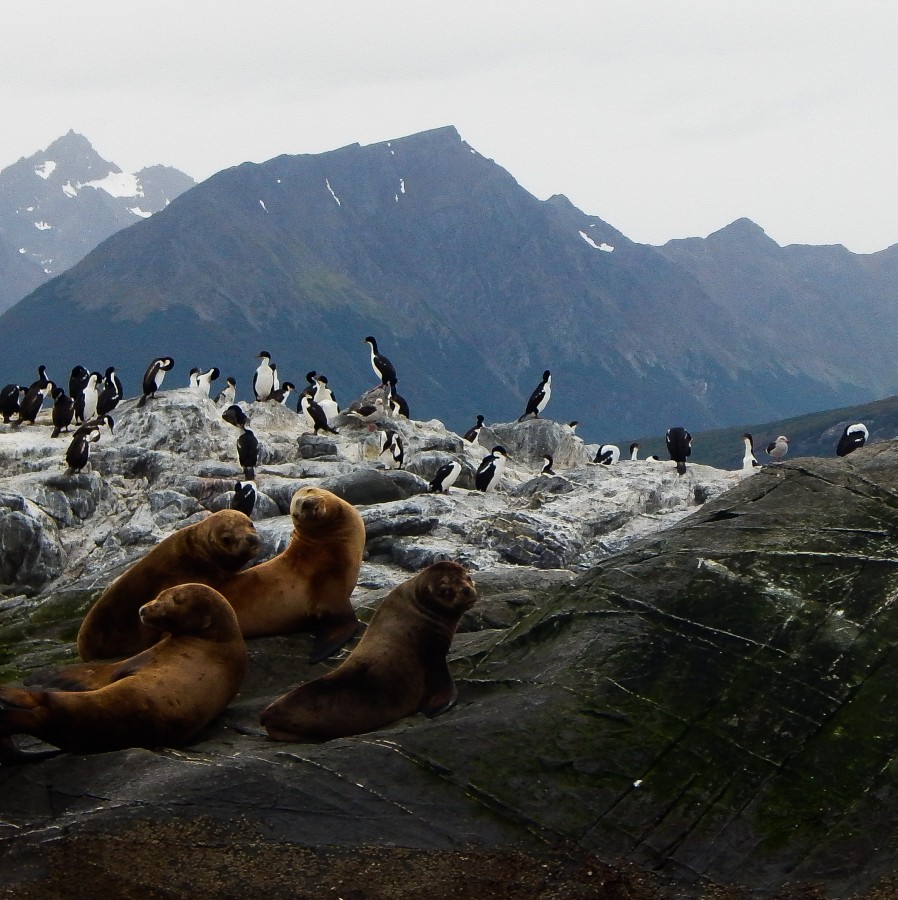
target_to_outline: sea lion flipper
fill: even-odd
[[[456,702],[458,698],[458,691],[446,664],[443,660],[443,666],[434,666],[437,671],[432,670],[428,675],[427,682],[429,693],[418,710],[431,719],[449,710]]]
[[[37,673],[24,681],[25,687],[37,687],[48,689],[78,692],[93,690],[106,686],[122,676],[117,672],[122,662],[115,661],[107,663],[81,663]]]
[[[314,640],[308,661],[314,665],[330,656],[342,647],[355,636],[360,623],[353,613],[352,618],[346,618],[335,621],[331,620],[319,627],[314,633]]]

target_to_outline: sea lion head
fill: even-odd
[[[331,523],[339,518],[342,513],[343,501],[331,492],[321,488],[309,486],[301,488],[295,492],[291,501],[290,513],[296,530],[304,530]]]
[[[416,598],[425,608],[442,616],[457,619],[466,611],[472,607],[477,600],[476,587],[466,568],[457,562],[445,560],[433,564],[422,571],[416,578]]]
[[[144,624],[172,634],[203,635],[217,626],[231,626],[240,634],[236,615],[227,600],[215,589],[201,583],[186,583],[162,590],[153,600],[139,607],[138,614]]]
[[[214,513],[201,523],[209,529],[210,541],[213,551],[228,560],[229,568],[238,569],[258,554],[261,545],[261,541],[250,518],[241,511],[226,509]]]

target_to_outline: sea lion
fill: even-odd
[[[30,734],[69,753],[99,752],[134,747],[180,746],[189,740],[225,708],[240,688],[247,669],[247,652],[234,611],[221,594],[204,584],[188,583],[166,589],[139,609],[140,620],[165,635],[156,645],[118,663],[80,664],[70,668],[68,675],[76,691],[31,690],[0,685],[0,755],[7,761],[20,761],[10,740],[13,735]]]
[[[288,548],[272,559],[235,574],[219,588],[235,609],[245,638],[303,631],[311,631],[316,636],[309,660],[314,663],[332,654],[355,635],[359,623],[350,600],[360,570],[365,541],[365,525],[356,508],[329,491],[316,487],[303,487],[293,495],[290,508],[294,531]]]
[[[452,561],[437,562],[394,589],[382,602],[362,638],[344,662],[328,674],[308,682],[275,700],[262,713],[260,722],[274,740],[314,742],[369,732],[419,711],[432,718],[455,704],[458,695],[446,659],[459,619],[476,601],[475,585],[464,567]]]
[[[249,517],[235,510],[221,510],[168,536],[108,586],[87,613],[77,636],[77,649],[82,659],[86,661],[128,656],[150,646],[162,637],[163,632],[143,621],[137,614],[138,609],[168,587],[189,582],[206,584],[216,589],[259,552],[260,540]]]

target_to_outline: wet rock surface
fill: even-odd
[[[58,861],[124,855],[130,867],[106,860],[123,895],[164,896],[141,852],[140,836],[157,836],[147,853],[195,852],[222,868],[267,859],[252,885],[289,897],[272,856],[342,896],[401,896],[408,885],[442,896],[424,876],[448,858],[471,873],[468,886],[496,896],[741,896],[723,885],[743,885],[757,896],[859,896],[883,888],[896,873],[898,716],[894,715],[898,677],[898,557],[898,445],[886,441],[839,460],[798,459],[748,476],[695,467],[678,480],[670,464],[577,465],[537,480],[540,458],[514,459],[504,491],[486,496],[458,489],[445,496],[414,492],[360,506],[372,533],[354,601],[365,622],[391,587],[441,553],[470,565],[482,599],[463,619],[449,657],[460,695],[456,708],[430,721],[418,715],[373,733],[312,746],[269,741],[258,725],[258,714],[271,699],[340,661],[308,666],[309,636],[295,635],[252,640],[250,673],[238,699],[189,748],[71,756],[0,769],[0,891],[50,890]],[[106,473],[90,490],[97,503],[87,522],[54,520],[67,556],[65,572],[28,591],[20,584],[0,599],[0,678],[18,678],[49,663],[75,657],[71,640],[84,609],[112,576],[160,536],[200,515],[184,497],[202,504],[234,486],[233,428],[218,433],[213,409],[205,443],[188,454],[151,439],[155,452],[172,455],[153,477]],[[338,459],[299,458],[298,429],[270,442],[280,456],[259,470],[259,487],[275,499],[278,485],[322,482],[374,468],[356,437],[333,437]],[[27,498],[26,480],[55,466],[53,456],[9,451],[21,460],[1,488]],[[269,556],[289,537],[289,525],[282,514],[257,522]],[[437,424],[400,422],[408,450],[435,444]],[[569,880],[556,894],[524,860],[537,861]],[[370,892],[342,866],[348,853],[371,870]],[[186,479],[217,481],[207,501],[183,486]],[[485,887],[483,862],[488,856],[500,878]],[[489,448],[460,449],[472,467]],[[229,477],[196,474],[214,461]],[[343,872],[342,891],[320,872]],[[139,538],[134,544],[119,540],[125,525]],[[269,425],[287,431],[292,419]]]

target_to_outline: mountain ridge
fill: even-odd
[[[45,285],[0,318],[0,331],[13,334],[53,319],[66,339],[44,332],[45,349],[10,357],[25,367],[56,358],[63,369],[78,362],[72,344],[91,349],[91,368],[114,363],[135,380],[152,355],[176,356],[175,381],[193,365],[215,365],[245,384],[259,348],[266,347],[293,382],[311,368],[326,372],[345,396],[370,386],[371,372],[361,338],[373,333],[400,371],[400,390],[412,403],[415,417],[439,417],[455,428],[466,427],[478,412],[497,422],[517,417],[544,368],[552,369],[555,392],[546,415],[563,421],[579,419],[592,440],[686,423],[693,430],[863,402],[898,389],[884,358],[862,367],[816,358],[792,359],[786,351],[797,345],[794,322],[779,336],[784,307],[806,313],[821,299],[834,306],[834,290],[810,293],[801,286],[812,263],[834,274],[847,258],[847,271],[864,273],[864,301],[876,309],[878,331],[898,318],[873,288],[892,277],[890,254],[870,263],[815,248],[814,256],[778,245],[746,219],[708,237],[656,247],[634,243],[611,225],[576,208],[563,194],[541,201],[522,188],[510,173],[469,146],[452,126],[369,145],[352,144],[320,154],[284,155],[223,170],[174,200],[163,211],[109,238],[72,269]],[[834,339],[813,330],[819,341],[845,340],[854,351],[876,330],[842,317]],[[744,308],[750,289],[762,293],[775,328]],[[17,379],[8,363],[2,377]]]

